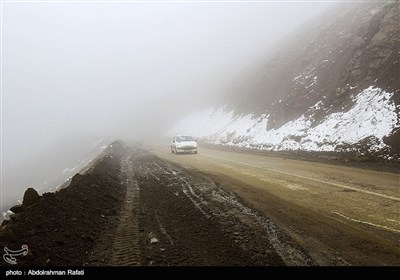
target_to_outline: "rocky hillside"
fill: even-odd
[[[225,102],[204,112],[197,113],[185,119],[170,131],[170,133],[189,133],[202,138],[211,143],[269,150],[341,151],[357,151],[361,153],[375,153],[388,160],[396,159],[399,151],[400,135],[400,5],[398,1],[383,1],[372,3],[341,3],[325,14],[301,27],[283,41],[276,47],[277,51],[252,69],[245,71],[233,84],[226,97]],[[198,124],[194,128],[193,121]]]

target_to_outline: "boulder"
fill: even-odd
[[[23,206],[26,207],[27,207],[35,203],[40,197],[38,193],[35,189],[32,188],[28,188],[25,192],[23,198]]]
[[[73,186],[79,184],[84,178],[84,176],[78,173],[77,173],[72,177],[71,181],[70,186]]]
[[[19,214],[10,214],[9,218],[10,216],[10,220],[11,222],[15,221]]]
[[[16,205],[10,208],[10,212],[11,211],[16,214],[23,212],[24,208],[23,210],[23,205],[21,204],[17,205]]]
[[[11,222],[8,220],[4,219],[1,224],[0,229],[0,231],[4,229],[2,228],[4,228]]]

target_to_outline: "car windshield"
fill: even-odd
[[[189,136],[177,136],[176,139],[177,142],[192,141],[194,141],[193,137]]]

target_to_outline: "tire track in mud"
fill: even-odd
[[[264,265],[311,265],[315,263],[306,252],[287,236],[269,219],[257,213],[245,205],[232,193],[226,191],[210,178],[202,174],[174,166],[152,155],[146,155],[136,162],[135,171],[140,188],[140,196],[141,218],[140,225],[143,232],[141,236],[141,246],[144,265]]]
[[[234,216],[245,216],[245,220],[250,219],[254,227],[263,227],[266,231],[269,240],[272,246],[282,259],[286,265],[306,265],[311,263],[311,260],[309,256],[297,246],[288,240],[282,240],[283,238],[282,234],[271,220],[268,219],[255,212],[243,204],[231,193],[230,194],[218,187],[214,182],[206,184],[194,184],[193,187],[187,182],[188,178],[185,178],[185,175],[176,170],[170,173],[177,177],[177,179],[183,182],[185,187],[187,187],[190,192],[183,190],[193,203],[202,213],[208,217],[211,215],[219,216],[224,211],[210,208],[211,214],[207,214],[199,205],[208,205],[211,203],[205,203],[205,200],[195,193],[193,188],[197,189],[199,193],[204,193],[211,190],[211,196],[208,197],[213,201],[221,202],[225,204],[229,207],[230,211],[226,212]],[[168,170],[173,170],[172,168],[167,166]],[[226,217],[228,215],[222,215]],[[192,197],[189,196],[190,193]]]
[[[120,222],[117,227],[112,246],[112,253],[110,263],[110,265],[117,266],[137,266],[141,264],[140,257],[139,234],[139,188],[137,183],[134,178],[134,174],[131,156],[127,155],[121,162],[122,181],[121,184],[125,184],[127,188],[124,207],[120,216]]]

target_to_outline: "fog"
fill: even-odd
[[[55,160],[44,153],[56,150],[62,138],[64,147],[81,142],[68,139],[94,138],[106,135],[125,140],[138,139],[160,135],[181,116],[191,111],[211,104],[226,92],[227,86],[237,74],[257,58],[262,58],[278,41],[300,25],[330,7],[332,3],[216,3],[16,3],[8,2],[2,4],[2,169],[7,185],[2,184],[4,197],[19,195],[29,181],[29,172],[17,168],[29,169],[29,165],[46,158],[41,164],[50,165]],[[12,177],[25,177],[24,183],[13,183]]]

